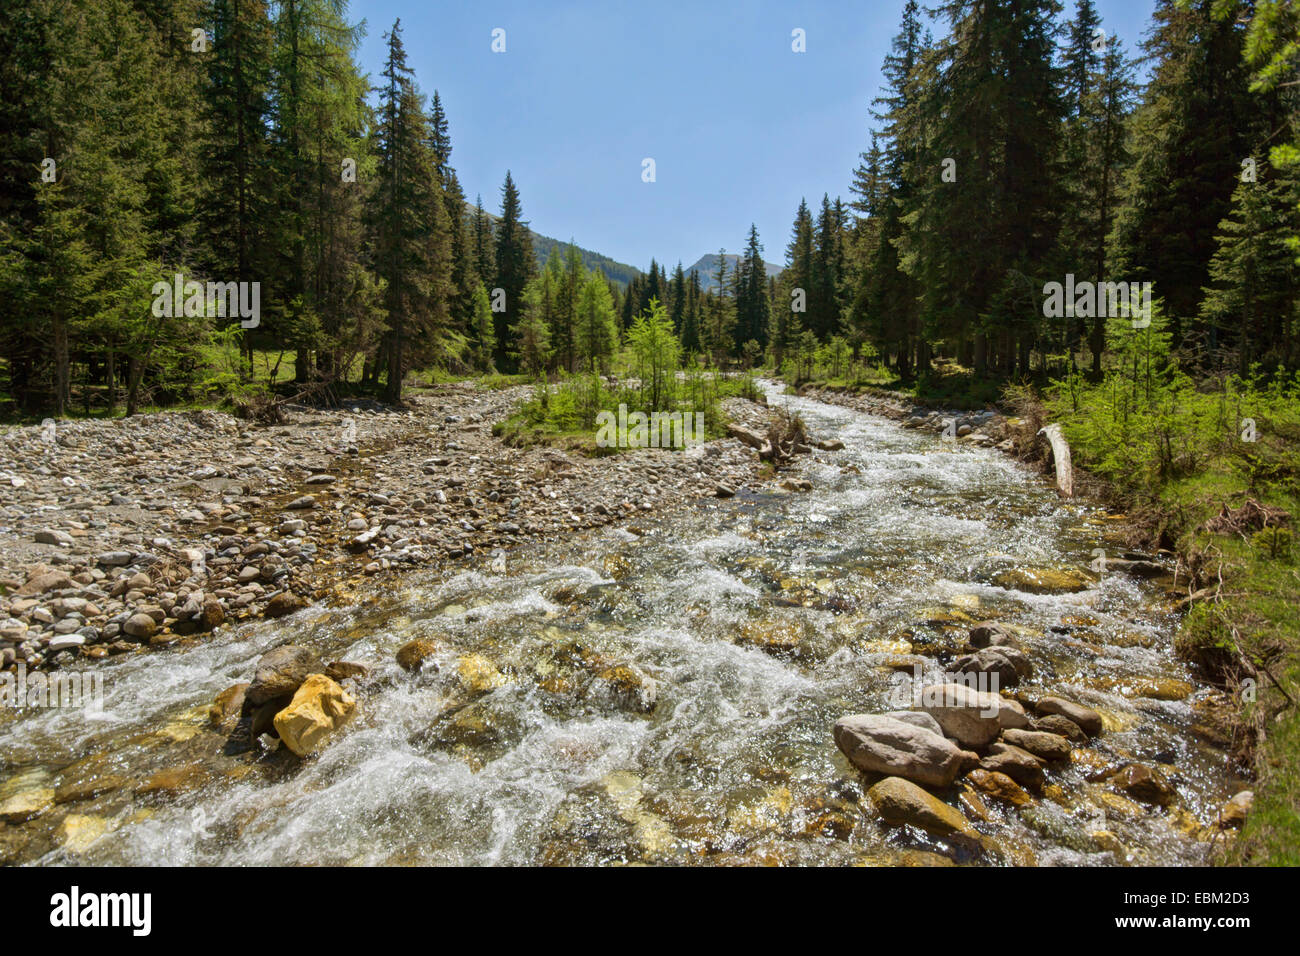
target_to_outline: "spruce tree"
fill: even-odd
[[[502,213],[496,229],[495,261],[496,267],[495,287],[504,291],[504,310],[495,314],[497,347],[496,364],[499,369],[508,370],[514,368],[516,350],[511,345],[512,335],[521,318],[523,291],[536,270],[532,238],[527,223],[521,219],[522,210],[519,193],[508,170],[502,189]],[[529,353],[534,359],[539,353],[534,344]]]

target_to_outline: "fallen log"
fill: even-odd
[[[727,428],[728,435],[739,440],[744,444],[756,449],[760,450],[767,444],[767,440],[763,435],[735,424],[729,424]]]
[[[1072,498],[1074,494],[1073,475],[1070,447],[1064,437],[1059,423],[1053,423],[1041,429],[1037,434],[1046,437],[1050,445],[1055,466],[1057,492],[1061,497]]]

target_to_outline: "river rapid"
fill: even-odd
[[[1176,621],[1158,585],[1110,572],[1074,593],[1032,593],[1008,585],[1004,572],[1030,568],[1087,570],[1098,548],[1118,554],[1117,520],[1093,503],[1060,501],[1044,479],[1003,455],[832,405],[782,394],[772,386],[769,399],[802,415],[814,436],[843,440],[845,449],[799,460],[810,492],[748,491],[603,529],[431,574],[407,574],[360,605],[310,609],[288,618],[225,629],[199,645],[106,660],[103,712],[33,708],[0,716],[0,802],[31,791],[55,791],[60,802],[28,822],[0,824],[0,854],[12,862],[199,865],[280,864],[790,864],[1001,863],[1087,865],[1202,863],[1208,858],[1215,810],[1231,792],[1227,756],[1193,734],[1195,689],[1171,647]],[[918,674],[933,680],[964,645],[969,628],[986,619],[1012,626],[1035,666],[1017,693],[1066,695],[1101,712],[1107,732],[1048,772],[1048,784],[1029,808],[987,801],[973,822],[997,852],[967,850],[876,818],[865,793],[869,783],[834,746],[830,726],[842,715],[896,709]],[[306,760],[239,745],[208,723],[208,705],[226,687],[249,678],[260,654],[283,643],[306,644],[325,661],[354,661],[372,670],[355,693],[358,713],[321,753]],[[1161,770],[1178,794],[1169,808],[1143,805],[1115,791],[1101,774],[1132,760]],[[395,664],[395,650],[418,636],[436,641],[437,672],[407,673]],[[938,795],[959,806],[958,787]]]

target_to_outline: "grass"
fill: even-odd
[[[822,365],[812,369],[809,378],[798,383],[809,387],[852,392],[883,390],[898,392],[911,397],[919,404],[937,407],[967,409],[981,409],[1000,400],[1004,383],[999,379],[987,376],[979,376],[971,369],[950,362],[937,365],[911,381],[901,378],[895,370],[884,365],[854,364],[836,374],[834,370]]]
[[[629,411],[702,414],[706,440],[724,435],[727,422],[719,402],[726,397],[760,398],[759,393],[751,375],[725,376],[694,369],[680,377],[670,376],[656,403],[639,384],[608,385],[593,375],[566,376],[555,385],[539,380],[535,382],[533,396],[508,418],[494,426],[493,433],[514,447],[548,446],[559,447],[590,456],[611,454],[626,450],[615,446],[600,446],[597,442],[597,415],[601,412],[617,413],[620,405],[625,405]]]
[[[1116,375],[1097,385],[1066,381],[1048,393],[1046,412],[1061,423],[1077,465],[1106,480],[1123,505],[1150,530],[1150,543],[1175,548],[1186,572],[1181,582],[1200,595],[1183,620],[1176,638],[1177,653],[1195,664],[1203,677],[1225,689],[1237,704],[1232,755],[1256,777],[1256,803],[1238,840],[1228,845],[1222,860],[1242,864],[1286,865],[1300,861],[1300,620],[1300,552],[1295,543],[1295,517],[1300,514],[1300,378],[1192,380],[1174,370],[1148,388]],[[1255,423],[1249,438],[1241,423]]]

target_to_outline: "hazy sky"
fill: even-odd
[[[897,30],[904,0],[780,3],[761,0],[600,0],[432,3],[427,0],[353,0],[350,16],[367,20],[360,62],[377,83],[385,55],[383,35],[400,16],[408,59],[425,94],[438,90],[449,118],[454,164],[470,202],[481,193],[486,208],[499,213],[500,187],[508,168],[520,189],[525,217],[537,232],[567,240],[644,269],[652,256],[670,267],[680,259],[688,266],[706,252],[741,250],[751,221],[757,224],[767,260],[780,264],[801,195],[815,208],[824,192],[847,199],[851,172],[869,143],[870,102],[880,89],[880,65]],[[1105,27],[1134,53],[1155,6],[1154,0],[1096,0]],[[791,51],[793,29],[805,30],[806,53]],[[641,181],[644,158],[655,159],[656,182]],[[505,29],[505,53],[492,52],[492,31]]]

